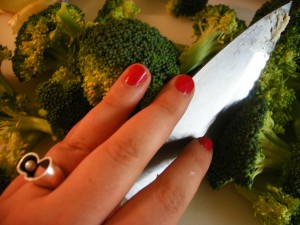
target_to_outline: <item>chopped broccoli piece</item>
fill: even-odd
[[[267,168],[280,172],[285,161],[289,159],[291,155],[289,145],[282,141],[274,131],[274,122],[272,118],[272,114],[268,107],[268,100],[265,98],[256,96],[248,99],[237,113],[230,123],[225,129],[223,134],[217,142],[214,149],[214,154],[212,163],[207,175],[208,180],[213,188],[220,188],[227,183],[233,181],[242,186],[250,189],[256,176],[261,173]]]
[[[91,108],[90,104],[84,96],[83,90],[81,86],[82,84],[82,78],[69,72],[65,67],[62,67],[54,73],[50,79],[45,82],[39,84],[36,91],[36,100],[39,104],[42,109],[44,109],[45,117],[50,124],[54,135],[58,140],[62,139],[68,132]]]
[[[16,175],[16,167],[17,163],[24,153],[33,149],[40,140],[44,137],[45,133],[53,134],[52,133],[50,126],[46,120],[30,114],[33,110],[33,108],[29,100],[25,95],[21,95],[16,92],[3,75],[0,68],[0,144],[0,177],[1,181],[0,188],[0,194]],[[4,59],[10,60],[11,54],[7,47],[0,45],[0,67]]]
[[[194,22],[193,29],[197,40],[181,52],[179,59],[181,64],[180,69],[182,73],[187,73],[198,67],[202,65],[214,55],[227,45],[229,43],[246,28],[245,22],[237,18],[236,12],[228,6],[223,4],[217,5],[208,5],[194,16],[191,20]]]
[[[289,195],[280,188],[271,185],[267,185],[265,190],[252,189],[250,190],[237,186],[235,186],[238,193],[242,196],[246,198],[252,205],[254,215],[262,224],[267,225],[287,225],[291,224],[292,217],[297,215],[300,211],[300,199]]]
[[[290,22],[281,36],[264,69],[250,94],[243,102],[241,107],[229,122],[220,138],[215,142],[214,154],[211,166],[208,172],[208,178],[213,188],[219,188],[229,182],[234,181],[240,185],[250,189],[257,175],[263,172],[268,168],[276,169],[279,174],[283,171],[283,163],[290,161],[292,153],[290,145],[291,137],[296,135],[290,135],[289,129],[293,123],[296,124],[295,115],[297,115],[295,104],[297,100],[296,90],[291,85],[288,80],[298,74],[299,68],[297,65],[298,60],[297,53],[299,41],[299,34],[297,22],[299,13],[299,3],[292,4],[293,7],[290,12]],[[270,155],[271,152],[275,152],[279,158],[274,158],[274,154]],[[278,151],[278,145],[285,149]],[[265,133],[268,131],[267,135],[260,135]],[[279,139],[283,140],[284,144]],[[266,146],[268,150],[266,153]]]
[[[134,18],[140,11],[140,10],[135,4],[133,0],[106,0],[103,6],[98,12],[97,16],[94,21],[97,22],[104,22],[108,19],[115,19]]]
[[[69,45],[85,26],[84,17],[82,10],[75,6],[67,3],[56,3],[51,5],[44,10],[29,17],[29,18],[22,26],[18,32],[15,43],[16,46],[12,60],[14,73],[21,82],[28,81],[47,72],[52,72],[56,70],[61,66],[67,64],[67,58]]]
[[[165,84],[169,80],[174,76],[179,73],[178,51],[174,44],[160,33],[157,29],[137,19],[126,19],[120,20],[112,19],[102,23],[97,23],[87,28],[74,42],[71,47],[70,63],[69,67],[76,73],[82,74],[83,78],[83,84],[84,92],[89,102],[92,106],[96,105],[104,96],[112,85],[127,67],[134,63],[141,63],[148,67],[152,75],[152,81],[149,88],[140,105],[145,106],[152,100]]]
[[[175,17],[193,17],[194,15],[205,7],[208,1],[209,0],[168,0],[166,4],[166,9],[169,14]]]

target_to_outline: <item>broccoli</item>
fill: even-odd
[[[236,12],[228,6],[223,4],[218,5],[208,5],[194,16],[192,19],[193,23],[194,33],[196,39],[191,45],[186,47],[181,53],[179,59],[181,64],[180,67],[180,71],[183,73],[187,73],[200,66],[203,64],[223,48],[229,43],[247,27],[244,21],[237,18]]]
[[[300,141],[300,103],[298,99],[295,102],[294,107],[292,111],[293,112],[292,117],[292,128],[294,132],[295,136],[295,138],[299,143]]]
[[[0,177],[1,181],[0,188],[0,194],[17,174],[16,170],[16,166],[20,158],[28,151],[32,150],[36,145],[45,135],[45,133],[52,134],[51,128],[46,120],[29,114],[34,110],[27,96],[18,94],[8,82],[2,73],[0,68],[0,144]],[[4,59],[9,60],[11,57],[11,53],[7,47],[0,45],[0,67]]]
[[[92,106],[96,105],[105,95],[112,85],[122,73],[126,67],[134,63],[141,63],[147,66],[152,74],[152,82],[140,105],[142,107],[148,104],[165,84],[169,80],[179,72],[178,50],[172,42],[161,34],[157,29],[137,19],[126,18],[122,20],[111,19],[103,23],[97,23],[90,26],[75,39],[71,46],[69,61],[70,63],[69,68],[83,76],[83,86],[85,95]]]
[[[94,21],[95,22],[104,22],[108,19],[115,19],[134,18],[140,11],[140,10],[135,4],[132,0],[106,0],[104,3],[103,7],[99,10],[97,16]]]
[[[300,142],[296,142],[298,143],[293,143],[291,146],[291,155],[290,160],[286,161],[283,167],[283,171],[282,171],[280,184],[283,190],[284,191],[290,195],[297,198],[300,198]]]
[[[166,4],[166,9],[169,14],[175,17],[193,17],[194,15],[205,7],[208,1],[209,0],[168,0]]]
[[[296,130],[295,115],[297,115],[295,104],[297,101],[297,93],[288,81],[298,73],[299,68],[297,65],[297,43],[299,43],[299,34],[295,30],[299,30],[298,25],[299,8],[299,3],[293,3],[290,13],[290,22],[282,34],[258,80],[247,98],[242,101],[241,106],[233,117],[225,127],[223,132],[216,142],[211,166],[208,172],[208,180],[213,188],[219,188],[229,182],[233,181],[240,185],[250,189],[257,175],[272,168],[279,174],[283,171],[284,163],[290,161],[292,156],[291,145],[291,138],[298,135],[291,135],[290,128],[293,123]],[[280,156],[279,158],[274,158],[274,156]]]
[[[266,185],[265,190],[262,190],[254,188],[250,190],[236,185],[236,189],[239,194],[248,200],[251,204],[253,209],[254,215],[262,224],[267,225],[290,225],[293,217],[298,215],[300,212],[300,199],[295,197],[291,196],[283,191],[282,189],[272,185]]]
[[[211,166],[207,174],[208,181],[212,187],[216,189],[220,188],[227,183],[233,181],[238,184],[249,189],[252,187],[255,177],[267,169],[276,170],[279,174],[282,169],[284,163],[291,158],[290,146],[277,135],[274,131],[274,122],[272,118],[272,113],[269,109],[268,104],[268,99],[255,96],[248,99],[227,126],[222,135],[217,141]]]
[[[36,101],[43,110],[43,113],[45,117],[50,124],[54,135],[58,140],[62,139],[73,126],[88,112],[91,108],[90,104],[84,96],[83,90],[81,86],[82,84],[82,77],[69,72],[66,67],[62,67],[54,73],[50,79],[45,82],[39,84],[36,90]]]
[[[51,5],[44,10],[29,17],[27,21],[22,26],[18,32],[15,43],[15,50],[12,59],[13,70],[16,76],[21,82],[28,81],[41,75],[47,72],[52,72],[56,70],[61,66],[67,64],[67,58],[69,46],[73,40],[81,31],[85,26],[84,15],[81,9],[76,6],[66,3],[56,3]]]

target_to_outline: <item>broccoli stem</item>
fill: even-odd
[[[274,122],[271,117],[267,117],[265,121],[264,127],[261,132],[260,135],[260,146],[262,150],[263,156],[264,154],[263,165],[262,163],[263,168],[275,169],[276,170],[281,170],[283,165],[286,161],[290,159],[291,156],[290,147],[287,143],[280,139],[277,134],[273,131],[274,123]]]
[[[47,134],[52,135],[52,130],[50,125],[48,121],[45,119],[33,116],[20,115],[20,116],[14,118],[8,119],[6,119],[4,123],[3,122],[1,126],[6,126],[8,127],[10,131],[16,131],[20,132],[29,131],[39,131]]]
[[[5,78],[1,71],[0,72],[0,87],[1,85],[0,93],[4,93],[5,92],[12,96],[16,95],[16,93],[13,88],[10,84]]]
[[[285,142],[281,139],[278,136],[273,130],[274,124],[273,120],[270,117],[266,119],[264,128],[261,133],[260,140],[260,145],[263,153],[265,157],[263,165],[264,168],[268,168],[277,170],[281,169],[283,164],[291,157],[290,146]]]
[[[79,25],[77,21],[73,18],[68,9],[68,3],[62,1],[60,10],[57,13],[57,14],[60,18],[64,26],[65,30],[66,33],[70,35],[73,39],[80,33],[83,28]]]
[[[208,56],[212,54],[213,52],[214,46],[215,46],[217,42],[216,41],[219,36],[220,36],[221,32],[219,31],[210,31],[208,28],[207,32],[200,36],[200,38],[193,44],[185,50],[182,51],[179,57],[180,65],[180,72],[183,73],[187,73],[204,63]]]
[[[45,137],[45,133],[37,131],[30,131],[23,135],[23,139],[25,143],[29,143],[27,145],[27,149],[25,150],[29,151],[32,151],[39,142]]]
[[[300,101],[298,100],[296,100],[295,103],[293,110],[293,128],[295,135],[297,141],[300,142]]]
[[[60,44],[53,43],[53,44],[50,49],[49,47],[47,50],[47,55],[46,53],[45,58],[48,58],[45,61],[46,64],[48,69],[54,71],[58,69],[62,66],[66,66],[67,64],[68,53],[68,49],[64,46],[58,45]]]

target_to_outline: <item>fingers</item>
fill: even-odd
[[[69,208],[67,213],[71,213],[70,218],[76,214],[76,221],[83,221],[82,215],[75,212],[79,208],[85,208],[85,216],[93,217],[98,216],[94,222],[99,223],[105,219],[106,217],[122,199],[128,191],[142,171],[148,162],[169,136],[174,127],[185,111],[192,97],[194,85],[192,78],[185,75],[175,77],[171,82],[169,82],[160,95],[156,98],[154,102],[134,116],[128,121],[106,141],[86,157],[70,175],[55,193],[55,198],[60,199],[64,198],[64,204],[74,205],[72,209]],[[72,188],[72,192],[68,191]]]
[[[56,164],[68,175],[78,164],[81,160],[116,131],[126,120],[143,96],[150,82],[151,78],[150,73],[146,67],[140,64],[134,64],[126,69],[101,102],[88,113],[69,133],[63,141],[59,143],[46,154],[51,156]]]
[[[130,200],[113,215],[107,223],[108,225],[117,224],[140,224],[140,221],[143,221],[143,225],[162,224],[177,224],[188,205],[198,188],[200,183],[208,169],[212,156],[212,142],[207,138],[201,138],[203,139],[195,140],[188,145],[180,156],[148,187],[143,190]]]

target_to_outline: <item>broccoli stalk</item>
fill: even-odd
[[[0,129],[4,127],[9,131],[7,132],[12,132],[19,131],[17,132],[34,131],[39,131],[47,134],[52,135],[52,131],[49,122],[45,119],[34,116],[24,114],[19,112],[15,112],[8,108],[9,107],[4,107],[1,104],[0,109],[1,110],[0,117]]]
[[[82,16],[81,16],[78,18],[74,18],[74,14],[69,11],[75,10],[71,8],[73,7],[69,7],[69,3],[63,2],[61,3],[61,7],[57,12],[57,14],[61,21],[62,22],[58,25],[61,26],[56,28],[56,29],[60,29],[69,36],[70,36],[72,40],[79,35],[79,33],[83,30],[84,24],[82,20]],[[76,9],[75,15],[77,16],[79,15],[76,15],[78,9]]]
[[[58,3],[52,4],[41,12],[32,15],[22,26],[18,32],[15,43],[16,47],[12,59],[13,70],[19,81],[24,82],[45,74],[46,73],[55,71],[61,66],[67,65],[67,57],[70,45],[74,38],[84,29],[85,25],[84,16],[82,10],[75,6],[67,3],[61,2],[63,3]]]
[[[297,141],[300,142],[300,103],[298,99],[296,102],[295,100],[295,103],[293,111],[293,128]]]
[[[282,189],[271,185],[266,185],[266,190],[260,190],[253,187],[251,190],[235,185],[237,192],[242,196],[249,201],[253,209],[254,215],[262,224],[267,225],[289,225],[293,217],[300,213],[300,199],[289,195],[282,191]]]
[[[197,67],[201,66],[205,62],[211,57],[222,49],[246,28],[245,22],[237,18],[236,12],[228,6],[223,4],[217,5],[208,5],[205,7],[192,18],[194,31],[194,35],[196,36],[196,41],[189,46],[185,47],[187,48],[181,52],[179,59],[181,64],[180,69],[181,73],[186,73],[190,72]]]
[[[248,99],[226,127],[223,134],[217,142],[215,146],[215,150],[211,166],[207,174],[208,180],[213,188],[220,188],[227,183],[233,181],[242,186],[250,189],[254,183],[255,177],[264,171],[269,170],[280,173],[285,162],[291,158],[290,146],[277,135],[274,131],[275,124],[272,118],[272,114],[268,106],[268,99],[261,97],[253,96]]]
[[[52,134],[49,123],[44,119],[30,115],[32,107],[27,97],[16,92],[3,75],[0,68],[0,144],[0,177],[1,181],[0,188],[0,194],[17,174],[16,170],[16,166],[21,157],[27,152],[33,150],[37,143],[43,139],[46,133],[53,135]],[[4,59],[10,60],[11,53],[8,48],[0,45],[0,67]]]
[[[277,43],[267,63],[254,87],[247,98],[243,100],[239,109],[225,127],[223,134],[218,139],[215,144],[213,160],[210,168],[208,172],[208,179],[213,188],[219,188],[231,181],[250,189],[257,175],[267,170],[271,169],[278,174],[285,173],[286,167],[286,163],[291,163],[294,157],[293,155],[291,142],[295,141],[294,135],[290,135],[289,129],[293,123],[298,133],[297,120],[299,114],[294,106],[297,99],[296,90],[292,88],[289,82],[299,72],[298,61],[299,47],[299,2],[294,2],[290,12],[290,21]],[[300,181],[295,172],[295,183]]]

